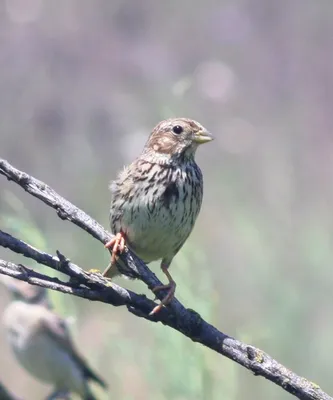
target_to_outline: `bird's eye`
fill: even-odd
[[[183,128],[179,125],[177,125],[172,128],[174,129],[172,129],[175,134],[177,134],[177,135],[182,133],[183,132]]]

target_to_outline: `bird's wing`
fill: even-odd
[[[79,353],[76,348],[70,334],[66,321],[62,318],[53,312],[49,311],[43,315],[42,322],[42,327],[47,335],[55,341],[59,347],[60,347],[67,353],[71,355],[74,360],[82,370],[84,375],[87,379],[91,379],[99,383],[102,387],[106,388],[106,383],[93,372],[84,359]]]

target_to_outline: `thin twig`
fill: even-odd
[[[174,300],[171,307],[164,308],[156,315],[149,318],[148,314],[154,305],[152,301],[141,295],[131,292],[112,283],[112,288],[101,275],[87,273],[58,253],[58,257],[52,256],[36,249],[4,232],[0,232],[0,245],[24,255],[52,268],[62,272],[70,278],[68,282],[63,282],[56,278],[49,277],[22,266],[0,260],[0,272],[34,284],[92,300],[108,303],[116,306],[125,305],[134,314],[154,322],[160,322],[180,332],[195,342],[199,343],[236,362],[251,371],[256,375],[264,377],[300,399],[309,400],[333,400],[330,396],[321,390],[319,386],[297,375],[259,349],[241,342],[221,332],[201,318],[195,311],[186,308],[178,301]],[[59,217],[72,222],[103,243],[107,242],[112,236],[104,228],[85,213],[60,196],[50,187],[25,173],[14,168],[7,161],[0,159],[0,173],[19,185],[28,192],[56,210]],[[121,257],[119,266],[122,272],[130,276],[139,278],[151,288],[162,284],[143,262],[130,251],[126,251]]]

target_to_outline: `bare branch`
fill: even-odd
[[[49,254],[41,251],[14,237],[0,230],[0,245],[26,257],[34,260],[40,263],[66,275],[70,278],[67,283],[57,278],[53,278],[35,271],[22,265],[17,265],[0,259],[0,273],[40,286],[67,294],[71,294],[91,300],[95,300],[118,306],[126,305],[129,309],[137,314],[147,315],[157,304],[143,296],[123,288],[112,282],[112,286],[110,286],[110,281],[99,274],[94,274],[88,273],[71,262],[58,252],[58,257]]]
[[[155,303],[143,296],[132,292],[112,283],[111,288],[108,281],[98,274],[89,274],[68,260],[58,252],[58,258],[38,250],[6,233],[0,231],[0,245],[26,256],[65,274],[69,277],[69,282],[64,282],[56,278],[51,278],[23,266],[0,260],[0,272],[34,284],[92,300],[108,303],[115,306],[126,305],[129,311],[138,316],[154,322],[160,322],[180,332],[192,340],[201,344],[234,361],[258,375],[264,377],[300,399],[311,400],[333,400],[329,395],[322,391],[320,387],[294,373],[259,349],[241,342],[223,333],[205,321],[194,311],[186,308],[177,300],[173,301],[171,307],[164,308],[157,314],[150,317],[148,315]],[[112,236],[104,228],[85,213],[57,194],[52,188],[23,172],[16,169],[4,160],[0,160],[0,173],[18,184],[28,192],[56,210],[59,217],[72,222],[103,243],[107,242]],[[140,278],[150,289],[162,284],[143,262],[130,251],[126,251],[120,258],[119,267],[121,271],[130,276]]]
[[[10,165],[7,161],[0,159],[0,174],[6,176],[8,180],[13,181],[23,188],[25,191],[41,200],[46,204],[55,209],[58,215],[61,219],[70,221],[87,232],[95,238],[105,244],[114,236],[108,232],[98,223],[83,211],[58,194],[49,186],[24,172],[17,169]],[[157,286],[161,286],[163,284],[136,255],[127,249],[117,260],[119,270],[127,276],[140,279],[151,289]],[[175,299],[173,299],[170,306],[180,313],[184,312],[184,307]],[[162,289],[156,294],[159,299],[163,299],[166,294]]]

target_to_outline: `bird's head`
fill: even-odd
[[[144,148],[143,154],[154,154],[162,159],[168,160],[181,161],[192,160],[199,145],[213,140],[213,136],[199,123],[193,120],[185,118],[174,118],[162,121],[154,128]]]
[[[26,303],[33,304],[42,304],[51,309],[51,305],[47,295],[47,291],[45,288],[33,285],[10,277],[5,275],[0,275],[0,283],[7,287],[14,301],[15,300],[22,301]]]

